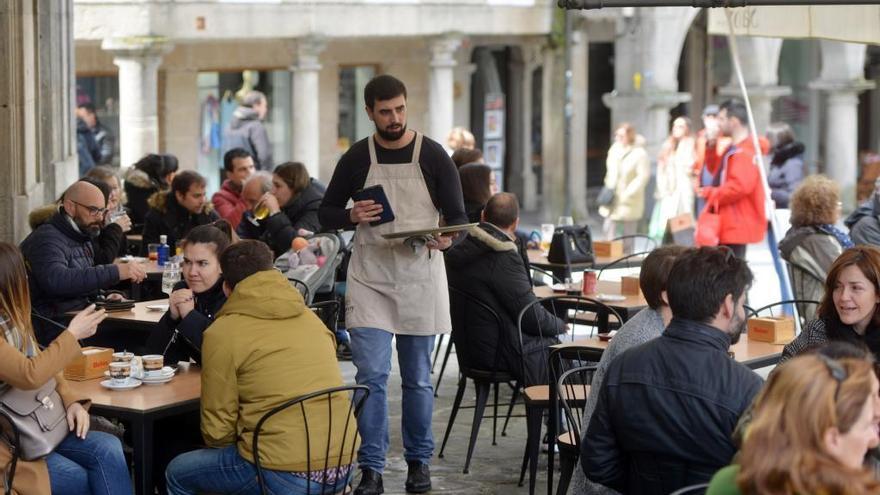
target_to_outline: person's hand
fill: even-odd
[[[364,222],[371,222],[378,221],[383,210],[383,206],[372,200],[364,200],[355,202],[350,212],[350,219],[353,223],[358,224]]]
[[[176,320],[184,318],[194,309],[194,296],[192,290],[186,288],[182,288],[172,292],[169,298],[169,308],[171,312],[171,316]]]
[[[130,232],[132,223],[131,220],[127,214],[122,215],[117,218],[112,222],[120,226],[123,232]]]
[[[105,309],[96,310],[95,305],[90,305],[78,313],[73,317],[68,325],[67,330],[74,335],[77,341],[94,335],[97,329],[98,324],[102,322],[107,317]]]
[[[272,193],[268,192],[263,195],[263,196],[258,204],[258,206],[261,204],[267,208],[270,216],[276,214],[280,212],[280,207],[277,199]]]
[[[453,240],[457,237],[458,233],[453,233],[449,234],[445,234],[435,237],[427,242],[426,246],[430,249],[443,250],[448,249],[452,244]]]
[[[119,275],[120,281],[130,280],[134,283],[141,283],[146,277],[146,272],[144,267],[140,263],[134,262],[126,263],[121,261],[116,263],[119,269]]]
[[[85,438],[90,426],[90,421],[89,414],[80,402],[74,402],[68,407],[66,416],[69,429],[72,433],[75,430],[76,437],[83,439]]]

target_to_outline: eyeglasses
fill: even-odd
[[[70,199],[71,202],[86,209],[91,216],[95,217],[102,216],[107,212],[107,208],[101,208],[93,206],[85,205],[74,200]]]
[[[839,396],[841,385],[848,377],[848,375],[844,367],[837,361],[826,356],[819,354],[818,356],[827,367],[831,376],[836,382],[836,386],[834,396],[835,405],[836,404]]]

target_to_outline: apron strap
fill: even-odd
[[[375,146],[374,137],[375,136],[371,135],[368,140],[368,145],[370,160],[371,165],[378,163],[376,151]]]
[[[422,142],[422,134],[415,131],[416,132],[415,143],[412,160],[411,159],[411,163],[419,163],[419,159]]]

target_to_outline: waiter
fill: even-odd
[[[402,434],[408,473],[405,489],[410,493],[424,493],[431,489],[429,465],[434,447],[431,425],[433,405],[433,388],[430,381],[430,358],[436,335],[451,332],[447,281],[443,257],[438,251],[451,247],[453,236],[441,236],[424,247],[414,249],[399,240],[391,241],[383,239],[384,234],[437,227],[443,221],[450,226],[467,222],[457,170],[442,145],[407,127],[406,89],[403,83],[390,75],[381,75],[371,80],[364,89],[365,110],[377,129],[373,135],[354,144],[339,160],[319,211],[321,225],[331,229],[356,229],[353,253],[348,270],[345,317],[351,335],[352,359],[357,369],[356,382],[369,387],[370,393],[358,419],[361,437],[358,460],[362,475],[355,495],[373,495],[383,493],[382,475],[389,443],[386,385],[391,368],[392,340],[395,336],[402,383]],[[374,227],[369,223],[380,219],[383,207],[372,200],[356,201],[351,209],[345,208],[355,191],[375,185],[382,185],[394,215],[395,220]]]

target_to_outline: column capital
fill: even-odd
[[[602,95],[602,102],[609,108],[613,109],[619,106],[628,106],[645,104],[648,108],[664,108],[671,109],[679,104],[691,101],[691,93],[668,91],[646,91],[635,93],[626,93],[615,91]]]
[[[461,47],[463,39],[461,35],[448,34],[429,40],[429,46],[432,57],[431,56],[430,67],[454,67],[457,63],[455,59],[455,52]]]
[[[326,39],[322,36],[310,36],[297,40],[296,46],[296,61],[290,70],[297,71],[317,71],[321,69],[320,59],[320,55],[326,48]]]
[[[769,86],[748,86],[748,93],[750,98],[756,98],[774,99],[791,95],[792,91],[791,87],[787,86],[767,85]],[[729,97],[741,97],[742,91],[738,85],[730,85],[719,88],[719,95]]]
[[[158,36],[132,36],[134,37],[112,38],[104,39],[101,44],[102,49],[113,54],[114,58],[160,58],[171,51],[175,46],[169,42],[168,37]]]
[[[876,86],[875,82],[863,79],[857,80],[832,80],[818,79],[807,84],[810,89],[826,91],[833,94],[850,93],[856,95],[867,90],[874,89]]]

